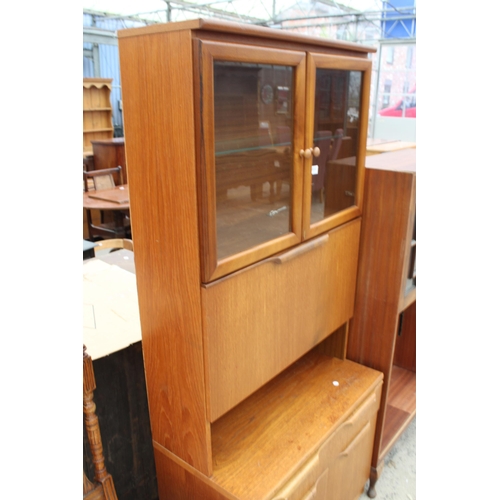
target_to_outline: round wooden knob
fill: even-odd
[[[311,149],[307,149],[305,150],[301,149],[299,153],[299,155],[303,158],[309,159],[312,156]]]
[[[320,153],[320,148],[318,147],[313,147],[315,148],[311,148],[312,152],[312,153],[314,156],[315,157],[319,157],[319,156],[321,152]]]

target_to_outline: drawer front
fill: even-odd
[[[339,427],[325,442],[321,447],[319,453],[322,463],[328,461],[328,457],[335,456],[347,449],[356,437],[373,417],[375,417],[380,405],[380,400],[382,383],[381,383],[350,416]]]
[[[379,408],[382,383],[377,388],[365,401],[334,433],[322,446],[319,451],[320,465],[328,468],[327,488],[330,500],[357,500],[362,493],[366,482],[370,475],[370,467],[373,448],[377,414]]]
[[[360,218],[290,250],[202,288],[204,343],[208,392],[209,417],[212,422],[251,394],[350,319],[353,313],[360,228]]]
[[[321,471],[318,457],[317,455],[307,463],[285,486],[278,494],[273,497],[273,500],[313,500],[311,499],[321,500],[326,499],[326,490],[328,474],[328,470]]]
[[[328,485],[328,470],[325,470],[318,479],[313,487],[307,493],[302,500],[329,500]]]

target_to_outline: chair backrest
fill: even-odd
[[[318,172],[312,179],[312,186],[313,192],[323,188],[325,175],[326,163],[328,157],[330,153],[330,144],[333,136],[331,130],[321,130],[316,132],[316,137],[314,142],[315,146],[319,147],[320,151],[320,156],[314,161],[318,166]]]
[[[96,190],[109,189],[115,187],[115,174],[118,180],[118,185],[123,184],[122,166],[118,166],[114,168],[90,171],[91,172],[83,171],[84,189],[87,192],[91,186]]]
[[[339,153],[343,138],[343,129],[339,128],[334,133],[332,145],[330,150],[330,154],[328,158],[328,161],[336,160]]]
[[[98,251],[102,249],[124,249],[128,250],[133,251],[133,243],[131,239],[123,238],[116,239],[107,239],[96,242],[96,247],[94,247],[94,251]]]

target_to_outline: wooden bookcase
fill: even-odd
[[[384,384],[374,444],[369,495],[373,498],[375,494],[375,484],[382,470],[385,456],[416,414],[416,148],[366,157],[364,216],[362,226],[355,312],[351,324],[347,353],[347,358],[382,371],[384,375]]]
[[[84,154],[92,153],[92,141],[104,139],[112,139],[114,134],[112,120],[112,108],[110,99],[112,79],[96,78],[83,78],[83,150]]]
[[[307,498],[357,500],[369,475],[372,448],[383,377],[380,372],[345,359],[349,321],[353,315],[363,195],[364,164],[371,70],[367,47],[314,38],[259,27],[212,20],[197,20],[119,31],[119,43],[131,215],[147,389],[160,499],[298,500]],[[313,192],[313,177],[319,171],[321,155],[331,156],[334,137],[347,139],[341,154],[351,157],[354,173],[348,187],[351,197],[342,205],[331,203],[328,183],[335,183],[335,172],[325,172],[324,197]]]

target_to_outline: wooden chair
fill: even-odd
[[[98,419],[95,413],[96,406],[93,400],[93,393],[96,387],[91,356],[87,354],[85,344],[83,347],[83,407],[84,421],[91,450],[95,473],[93,482],[89,480],[84,471],[83,474],[83,498],[86,500],[117,500],[117,497],[112,476],[107,472],[104,461],[103,450]]]
[[[83,171],[84,187],[85,193],[93,189],[97,190],[114,188],[117,185],[122,185],[123,181],[122,166],[118,166],[113,168],[89,171]]]
[[[337,129],[333,135],[331,131],[327,130],[319,131],[317,133],[316,145],[320,148],[320,155],[317,159],[316,162],[318,166],[318,173],[312,179],[312,192],[319,192],[320,202],[324,203],[324,187],[327,162],[337,159],[343,138],[343,129]]]
[[[133,243],[131,239],[124,238],[122,239],[108,239],[99,241],[93,251],[98,251],[102,249],[124,249],[128,250],[133,251]]]
[[[321,130],[317,132],[317,137],[314,144],[320,149],[320,156],[312,162],[318,165],[318,173],[312,177],[312,193],[319,192],[320,201],[323,202],[324,198],[324,183],[326,166],[326,162],[330,152],[330,146],[333,135],[331,131],[327,130]]]
[[[114,211],[113,216],[113,220],[107,222],[105,214],[101,211],[98,223],[92,220],[92,211],[86,208],[86,214],[88,233],[88,239],[95,241],[95,238],[126,238],[131,236],[130,221],[129,214],[119,210]],[[92,190],[112,189],[117,185],[123,184],[122,167],[118,166],[114,168],[90,171],[83,171],[84,189],[86,193]]]

